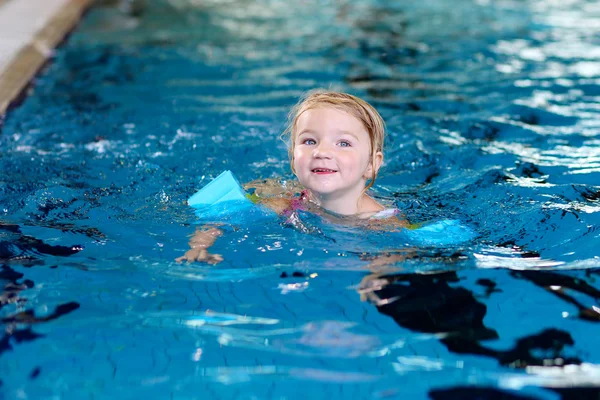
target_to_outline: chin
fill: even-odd
[[[307,187],[311,192],[312,194],[317,196],[320,197],[327,197],[335,193],[337,191],[334,189],[320,188],[318,189]]]

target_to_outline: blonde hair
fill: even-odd
[[[370,140],[372,175],[370,182],[365,188],[363,194],[374,184],[377,174],[377,169],[375,161],[375,154],[383,151],[385,131],[385,124],[383,119],[373,106],[358,97],[345,93],[316,89],[306,93],[300,100],[291,110],[288,116],[288,125],[281,135],[282,139],[289,138],[288,151],[292,172],[295,173],[294,166],[294,158],[296,127],[299,118],[306,111],[313,109],[324,107],[331,107],[349,114],[358,119],[368,132]]]

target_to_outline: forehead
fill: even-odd
[[[356,134],[363,134],[369,136],[367,130],[362,121],[347,111],[339,108],[322,106],[308,109],[300,114],[297,119],[295,129],[296,133],[300,133],[304,130],[327,131],[347,131]]]

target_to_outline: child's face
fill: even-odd
[[[370,136],[360,120],[345,112],[331,107],[325,107],[306,110],[297,121],[294,139],[294,169],[301,184],[319,197],[340,200],[357,201],[372,173],[372,156],[370,146]],[[377,166],[381,163],[382,154],[378,152],[375,156]]]

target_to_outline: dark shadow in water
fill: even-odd
[[[54,245],[50,245],[45,243],[41,240],[31,236],[23,235],[19,225],[11,224],[7,224],[0,221],[0,231],[4,231],[9,232],[15,235],[14,239],[10,241],[0,241],[0,263],[35,263],[38,259],[32,254],[42,254],[61,257],[67,257],[77,253],[83,250],[83,246],[79,245],[68,246]]]
[[[451,287],[448,283],[458,283],[459,279],[455,272],[444,272],[432,274],[406,274],[387,276],[381,278],[388,282],[382,289],[375,292],[380,299],[397,299],[390,303],[378,306],[379,311],[391,317],[400,325],[413,331],[429,333],[443,333],[447,332],[476,340],[498,338],[497,332],[484,326],[483,321],[486,311],[486,306],[476,300],[471,292],[461,287]]]
[[[526,396],[512,393],[493,388],[489,388],[462,386],[442,389],[436,389],[429,392],[429,398],[433,400],[453,400],[457,399],[462,400],[530,400],[539,399],[536,397]],[[550,389],[558,394],[561,400],[600,400],[600,387],[570,387],[568,388],[556,388]]]
[[[56,307],[53,313],[43,317],[36,317],[32,309],[28,310],[3,318],[2,318],[1,322],[7,324],[34,324],[38,323],[51,321],[59,317],[67,314],[79,308],[81,306],[75,302],[70,302],[68,303],[62,304]]]
[[[35,367],[30,374],[29,378],[32,380],[37,379],[39,376],[41,372],[41,368],[39,367]]]
[[[514,368],[524,368],[528,366],[557,366],[582,363],[579,358],[562,356],[563,347],[575,344],[569,333],[556,329],[547,329],[537,334],[520,338],[512,349],[504,351],[491,349],[482,345],[480,341],[499,338],[497,332],[493,329],[486,327],[483,322],[487,309],[486,305],[477,300],[472,292],[462,287],[454,287],[449,284],[460,282],[456,272],[443,272],[432,274],[402,274],[381,277],[384,282],[381,289],[374,292],[379,299],[390,299],[389,303],[381,302],[377,307],[380,312],[391,317],[401,326],[416,332],[440,334],[445,336],[440,340],[452,353],[479,355],[496,359],[500,364]]]
[[[6,333],[0,340],[0,356],[6,351],[13,350],[11,342],[15,343],[19,343],[32,341],[37,339],[43,337],[43,335],[38,334],[32,331],[30,327],[26,328],[13,330],[10,334]]]
[[[543,271],[512,271],[511,275],[516,278],[527,280],[542,288],[548,292],[573,305],[579,310],[579,318],[592,322],[600,322],[600,314],[591,307],[587,307],[582,304],[573,297],[569,295],[567,289],[581,293],[591,297],[596,301],[600,300],[600,291],[581,279],[553,272]]]
[[[380,277],[381,289],[373,291],[379,300],[377,307],[380,312],[391,317],[401,326],[416,332],[442,334],[441,342],[453,353],[478,355],[495,359],[501,365],[512,368],[521,369],[530,366],[561,367],[567,365],[578,365],[583,362],[579,358],[566,356],[563,352],[566,346],[574,346],[574,341],[569,333],[559,329],[545,329],[539,333],[519,338],[511,349],[503,351],[486,347],[480,342],[499,337],[496,331],[484,325],[483,321],[487,310],[486,305],[477,300],[472,292],[463,287],[450,285],[460,282],[456,272],[442,272],[429,274],[400,274]],[[583,280],[555,272],[541,271],[510,271],[511,276],[529,281],[578,308],[580,318],[592,322],[599,322],[598,312],[584,306],[569,294],[568,290],[579,292],[596,300],[600,299],[600,291]],[[434,390],[429,393],[431,399],[531,399],[532,397],[518,395],[493,388],[459,387]],[[567,387],[547,389],[560,395],[563,400],[586,399],[600,400],[600,387]],[[486,297],[499,290],[497,284],[489,279],[480,279],[476,283],[486,288]]]
[[[464,400],[534,400],[538,399],[535,397],[519,395],[493,388],[475,387],[466,387],[459,386],[447,389],[439,389],[433,390],[428,393],[430,398],[433,400],[453,400],[457,399]]]
[[[497,284],[493,281],[489,279],[479,279],[476,281],[476,285],[477,284],[484,287],[487,291],[485,293],[486,297],[490,297],[492,293],[498,292],[502,292],[502,290],[496,288]]]
[[[600,387],[571,387],[569,388],[557,388],[552,390],[560,395],[562,400],[600,400]]]
[[[586,200],[590,202],[596,202],[600,201],[600,190],[594,191],[593,189],[586,187],[578,186],[574,185],[573,188]]]
[[[23,278],[23,274],[15,271],[7,265],[2,265],[0,272],[0,281],[5,281],[9,282],[4,287],[2,292],[0,295],[0,309],[8,304],[15,303],[23,303],[27,300],[19,297],[18,294],[23,290],[34,287],[34,282],[28,279],[24,280],[21,284],[16,281]]]
[[[80,307],[79,303],[71,302],[57,306],[53,313],[42,317],[36,316],[33,310],[27,310],[5,317],[0,320],[5,326],[5,334],[0,341],[0,355],[6,351],[13,349],[11,343],[20,343],[34,340],[43,336],[32,331],[31,327],[23,328],[18,328],[18,326],[25,324],[29,325],[39,323],[48,322],[70,313]],[[33,287],[34,283],[31,280],[25,279],[22,284],[17,282],[25,275],[15,271],[7,265],[2,265],[0,272],[0,281],[9,281],[5,286],[3,291],[0,295],[0,308],[10,303],[23,303],[27,300],[18,296],[21,290]]]
[[[14,224],[8,224],[0,222],[0,230],[8,233],[12,240],[0,242],[0,283],[4,282],[0,296],[0,309],[10,304],[25,304],[27,299],[19,295],[22,291],[34,287],[34,282],[28,279],[24,279],[24,274],[14,270],[7,264],[19,264],[27,267],[44,264],[43,260],[36,258],[34,254],[43,254],[61,257],[67,257],[82,250],[82,246],[59,246],[46,244],[42,240],[22,234],[20,227]],[[3,317],[0,321],[4,326],[4,335],[0,340],[0,355],[13,349],[13,344],[32,341],[44,336],[32,331],[31,326],[23,327],[21,326],[48,322],[70,313],[79,308],[79,304],[75,302],[69,302],[57,306],[51,314],[37,317],[32,309],[22,311]],[[40,369],[36,367],[30,375],[30,379],[35,379],[39,374]]]

